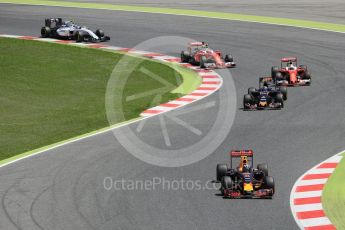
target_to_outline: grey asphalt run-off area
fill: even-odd
[[[200,130],[207,131],[217,112],[217,103],[219,96],[229,85],[229,81],[235,81],[237,100],[236,117],[231,130],[212,155],[196,163],[182,167],[171,168],[152,166],[133,157],[114,137],[111,131],[79,141],[18,162],[0,169],[0,229],[172,229],[297,229],[289,207],[290,191],[296,179],[307,170],[319,162],[344,149],[345,127],[344,115],[345,79],[344,71],[345,35],[341,34],[287,27],[201,18],[128,12],[59,8],[0,4],[0,30],[1,34],[38,35],[45,17],[58,16],[71,19],[94,28],[100,27],[112,37],[111,46],[132,47],[148,39],[160,36],[179,36],[208,41],[211,47],[232,53],[239,67],[231,70],[232,79],[224,78],[224,85],[220,92],[176,112],[180,119]],[[119,180],[151,180],[158,177],[167,180],[197,180],[203,183],[214,179],[216,164],[229,161],[228,151],[238,148],[254,148],[256,163],[268,162],[269,172],[276,180],[276,194],[273,200],[223,200],[216,189],[186,190],[169,190],[159,187],[152,191],[128,191],[104,188],[104,179]],[[281,56],[297,56],[302,64],[307,64],[312,74],[313,80],[311,87],[288,88],[288,99],[282,111],[260,111],[252,112],[242,111],[242,98],[248,87],[257,86],[259,77],[269,75],[271,66],[279,64]],[[194,142],[196,137],[184,127],[167,118],[165,125],[175,147],[184,146]],[[140,135],[154,146],[161,146],[164,142],[158,118],[148,119]],[[215,106],[200,111],[192,108],[202,108],[215,101]],[[131,129],[136,130],[138,124],[131,124]],[[181,51],[176,50],[175,56]]]

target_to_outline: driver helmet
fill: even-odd
[[[266,85],[263,87],[264,91],[267,91],[268,89],[267,85]]]
[[[290,61],[287,66],[290,70],[290,68],[295,68],[295,67],[292,61]]]
[[[208,49],[208,44],[206,42],[202,42],[202,48],[206,49],[207,47]]]

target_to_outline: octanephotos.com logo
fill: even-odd
[[[135,180],[122,178],[120,179],[115,179],[111,177],[105,177],[103,181],[103,186],[105,190],[109,191],[113,190],[114,191],[156,191],[160,190],[167,191],[190,191],[213,190],[220,190],[220,185],[215,183],[211,180],[207,181],[186,179],[185,178],[173,179],[168,179],[164,177],[154,177],[150,179],[140,180]]]

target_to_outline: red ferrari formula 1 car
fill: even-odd
[[[230,164],[217,164],[217,181],[221,183],[221,193],[224,198],[253,198],[272,199],[275,189],[273,177],[268,176],[268,168],[267,164],[258,164],[256,169],[253,166],[253,155],[254,155],[252,150],[233,150],[230,154]],[[240,162],[236,168],[233,168],[233,158],[239,158]]]
[[[281,67],[273,66],[271,70],[271,72],[272,82],[278,86],[299,86],[310,85],[311,83],[311,76],[309,71],[308,70],[307,66],[303,65],[301,65],[297,67],[297,58],[295,57],[287,57],[281,59]]]
[[[208,49],[208,44],[204,42],[191,42],[188,47],[188,51],[182,51],[181,54],[181,62],[185,63],[189,63],[196,66],[200,66],[202,68],[208,68],[212,69],[219,68],[231,68],[236,66],[236,64],[233,59],[233,58],[230,54],[226,54],[223,58],[223,54],[219,51],[215,51],[209,48]]]

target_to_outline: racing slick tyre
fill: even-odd
[[[263,88],[264,86],[268,86],[268,82],[266,81],[262,78],[260,78],[259,81],[259,88]]]
[[[77,42],[83,42],[84,40],[84,33],[82,31],[78,31],[76,34],[76,39],[75,37],[76,41]]]
[[[287,100],[287,87],[280,87],[280,91],[283,95],[283,99],[286,100]]]
[[[311,85],[311,75],[310,76],[309,72],[307,72],[304,77],[304,79],[309,79],[310,81],[307,85]]]
[[[228,168],[226,164],[217,164],[217,166],[216,177],[217,181],[221,181],[221,180],[225,175],[226,177],[226,174],[228,170]]]
[[[278,103],[282,104],[281,105],[280,108],[284,108],[284,97],[282,93],[278,93],[275,98],[275,102]]]
[[[262,87],[267,86],[267,83],[262,81],[260,78],[259,83],[259,88],[264,88]]]
[[[274,194],[275,189],[275,185],[273,177],[269,176],[265,176],[267,177],[264,177],[264,182],[263,180],[264,184],[264,187],[267,189],[272,189]]]
[[[276,77],[276,75],[279,71],[279,67],[275,66],[274,65],[271,69],[271,77],[274,78]]]
[[[98,29],[97,29],[95,33],[99,38],[105,37],[104,36],[104,32],[102,30]]]
[[[206,68],[205,64],[206,60],[206,57],[205,56],[201,56],[200,63],[200,68]]]
[[[299,67],[305,71],[307,74],[308,70],[308,69],[306,65],[300,65]]]
[[[181,59],[181,62],[184,63],[188,63],[189,62],[189,58],[188,57],[183,50],[182,52],[181,50],[181,57],[180,55]]]
[[[267,175],[268,177],[268,165],[264,163],[263,164],[259,164],[257,165],[257,169],[263,173],[265,178]]]
[[[256,91],[257,90],[253,87],[249,87],[251,88],[248,88],[248,94],[250,94],[251,96],[252,93]]]
[[[308,85],[312,84],[311,83],[311,75],[307,70],[304,74],[303,76],[302,74],[302,79],[305,80],[310,80],[310,83]]]
[[[189,59],[189,63],[190,63],[195,66],[200,65],[200,63],[196,61],[194,57],[192,56],[190,56]]]
[[[311,79],[311,74],[308,72],[307,71],[304,75],[303,79]]]
[[[41,30],[41,35],[43,38],[47,38],[50,37],[51,31],[52,30],[48,27],[42,27]]]
[[[248,104],[252,105],[253,104],[253,100],[251,95],[250,94],[246,94],[245,96],[244,94],[243,103],[243,108],[246,109],[250,109],[250,106],[249,108]]]
[[[227,54],[226,53],[224,60],[226,62],[233,62],[234,60],[232,56],[233,55]]]
[[[281,80],[285,80],[284,79],[281,73],[280,72],[276,72],[278,73],[275,73],[275,77],[273,79],[275,84],[277,84],[277,81]]]
[[[227,176],[223,176],[225,177],[222,177],[221,182],[221,187],[224,189],[231,189],[232,185],[232,181],[231,177]]]

